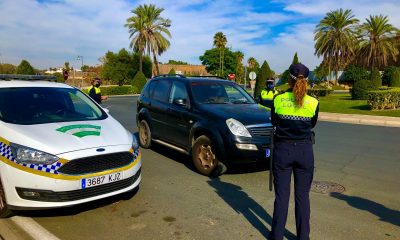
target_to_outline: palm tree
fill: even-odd
[[[389,58],[396,60],[396,56],[399,54],[399,50],[397,49],[395,41],[395,37],[398,31],[395,27],[388,23],[388,16],[376,15],[374,16],[370,16],[368,20],[367,18],[365,23],[360,26],[361,38],[360,43],[359,56],[360,60],[366,64],[372,70],[376,67],[386,67],[388,62]]]
[[[315,49],[315,53],[318,57],[323,56],[324,60],[328,60],[329,64],[329,76],[331,71],[331,64],[335,72],[336,85],[338,82],[338,73],[339,67],[347,63],[355,56],[355,52],[357,40],[356,35],[356,24],[360,21],[355,18],[351,10],[347,9],[346,10],[340,9],[334,11],[328,12],[316,27],[314,33]]]
[[[162,8],[157,8],[155,5],[151,4],[150,5],[144,4],[131,11],[135,16],[128,18],[125,26],[129,28],[130,38],[134,37],[133,38],[131,44],[132,48],[134,45],[134,50],[138,50],[140,58],[140,71],[142,68],[142,62],[141,58],[146,49],[149,55],[152,54],[154,63],[156,67],[157,76],[159,73],[159,69],[158,64],[157,57],[167,50],[171,43],[165,38],[163,34],[167,35],[168,37],[172,37],[168,29],[171,25],[171,20],[162,18],[160,15],[164,9]]]
[[[257,62],[255,58],[254,57],[250,57],[247,62],[248,63],[248,67],[251,69],[255,68],[255,66]]]
[[[225,47],[227,43],[227,39],[225,35],[221,32],[217,32],[214,36],[214,40],[213,45],[219,49],[220,53],[220,76],[223,76],[223,58],[224,58],[223,54]]]
[[[237,51],[236,54],[237,65],[236,72],[237,78],[240,82],[242,76],[243,66],[242,62],[244,58],[244,56],[243,52],[239,51]],[[240,77],[239,75],[240,72]]]

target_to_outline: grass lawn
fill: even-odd
[[[331,94],[327,96],[319,98],[320,105],[319,107],[319,111],[322,112],[342,113],[347,114],[359,114],[368,115],[383,116],[387,116],[400,117],[400,110],[375,110],[373,111],[369,109],[369,105],[367,104],[367,100],[351,100],[351,94]]]

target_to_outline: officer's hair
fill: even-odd
[[[296,80],[291,79],[294,81],[293,92],[295,99],[295,104],[300,107],[302,107],[303,106],[304,98],[307,92],[307,82],[306,78],[302,75],[298,75],[300,76],[297,76]]]

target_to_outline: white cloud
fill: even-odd
[[[305,0],[272,0],[275,8],[269,7],[262,11],[255,9],[259,5],[257,1],[235,0],[227,1],[217,0],[162,0],[151,2],[166,10],[161,15],[172,20],[171,33],[172,33],[171,46],[161,57],[162,62],[172,59],[186,61],[196,64],[200,63],[199,56],[212,47],[213,37],[216,32],[221,31],[226,34],[230,48],[244,52],[246,61],[250,56],[256,57],[261,64],[265,59],[276,72],[283,72],[292,61],[293,54],[297,51],[301,61],[313,69],[319,62],[314,53],[313,31],[316,24],[328,11],[343,8],[353,9],[356,17],[362,20],[372,14],[388,15],[391,23],[400,28],[400,6],[397,0],[378,1],[366,0],[339,1]],[[148,0],[84,0],[45,1],[23,0],[0,0],[0,61],[17,64],[23,59],[28,59],[36,68],[45,68],[63,65],[66,60],[76,67],[80,67],[80,62],[75,60],[77,55],[84,55],[84,64],[94,65],[98,63],[98,58],[104,55],[108,50],[115,51],[129,47],[128,30],[123,26],[127,18],[131,15],[130,10],[144,3],[149,4]],[[275,7],[280,5],[281,9]]]

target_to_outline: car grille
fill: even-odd
[[[271,136],[272,132],[272,127],[251,127],[253,128],[249,128],[249,130],[252,136],[259,137],[267,137]]]
[[[20,188],[16,188],[18,193],[21,198],[31,200],[37,201],[54,202],[65,202],[78,200],[93,197],[104,194],[112,192],[126,188],[134,184],[139,177],[141,173],[141,169],[139,169],[135,175],[129,178],[119,181],[89,188],[70,191],[55,192],[51,191],[41,190],[36,190]],[[23,194],[24,191],[33,191],[39,193],[39,197],[28,197]]]
[[[129,152],[121,152],[117,153],[113,153],[88,157],[72,160],[61,167],[58,170],[59,173],[74,175],[85,174],[99,172],[111,169],[119,168],[127,165],[131,163],[134,159],[133,154]]]

